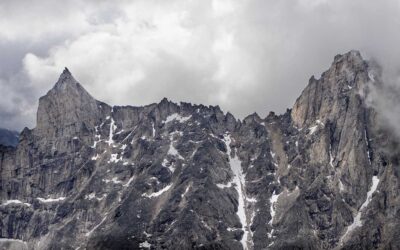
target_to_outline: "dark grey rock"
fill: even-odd
[[[365,103],[364,96],[372,66],[355,51],[336,56],[332,65],[319,79],[312,78],[292,109],[279,116],[272,112],[264,119],[253,113],[241,121],[229,113],[225,114],[217,107],[183,103],[177,104],[167,100],[141,107],[112,107],[96,100],[65,69],[53,89],[40,99],[36,128],[22,131],[17,148],[0,146],[0,237],[21,240],[16,243],[8,240],[3,244],[21,244],[30,249],[287,249],[396,249],[400,241],[398,234],[400,203],[399,195],[398,142],[389,132],[378,125],[379,114]]]

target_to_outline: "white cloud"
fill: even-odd
[[[143,1],[84,1],[76,0],[60,3],[48,0],[36,1],[27,8],[28,1],[1,1],[0,6],[0,52],[11,48],[16,51],[11,73],[0,71],[0,87],[11,93],[1,103],[0,116],[8,111],[12,98],[20,100],[21,106],[35,107],[36,100],[52,86],[65,66],[69,67],[76,78],[98,99],[114,104],[141,105],[159,101],[164,97],[174,100],[219,105],[226,111],[230,111],[240,117],[256,111],[265,116],[270,110],[281,112],[291,105],[307,83],[308,78],[313,74],[317,76],[330,65],[334,55],[356,48],[376,58],[383,64],[396,68],[400,67],[398,62],[400,36],[397,31],[400,17],[399,3],[394,0],[367,3],[361,0],[350,1],[302,0],[297,1],[287,0],[278,1],[248,0],[244,1],[224,0],[186,1],[182,0],[164,1],[157,0]],[[34,126],[34,107],[28,113],[22,116],[19,110],[0,126]]]

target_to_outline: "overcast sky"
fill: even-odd
[[[224,111],[230,111],[239,118],[254,112],[264,116],[271,110],[281,113],[293,104],[312,75],[318,76],[332,64],[334,55],[354,49],[360,50],[365,58],[375,57],[384,67],[400,70],[400,1],[396,0],[297,0],[160,0],[128,1],[74,0],[64,1],[44,0],[30,1],[0,0],[0,126],[19,130],[26,126],[34,128],[38,97],[44,95],[53,85],[66,65],[75,77],[95,98],[113,105],[142,105],[160,101],[164,96],[172,100],[220,106]]]

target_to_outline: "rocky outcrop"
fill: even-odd
[[[393,249],[400,244],[396,231],[399,227],[398,164],[396,140],[391,133],[378,125],[379,113],[366,105],[364,96],[368,94],[368,85],[379,81],[379,75],[372,76],[372,66],[354,50],[346,54],[336,56],[332,65],[319,79],[312,78],[292,109],[281,115],[271,113],[266,119],[253,114],[239,121],[232,114],[222,112],[219,107],[176,103],[164,99],[159,103],[141,107],[112,107],[91,97],[66,68],[52,90],[40,99],[36,129],[22,131],[18,148],[0,147],[0,237],[8,239],[15,239],[29,249],[313,249]]]

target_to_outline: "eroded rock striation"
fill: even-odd
[[[378,75],[372,75],[371,65],[355,50],[343,55],[336,56],[332,65],[319,79],[312,78],[292,108],[282,115],[269,114],[265,119],[253,113],[241,121],[217,107],[170,102],[166,99],[143,107],[119,106],[112,107],[93,98],[73,77],[66,68],[54,86],[39,102],[36,129],[23,129],[17,148],[0,147],[0,238],[0,247],[12,246],[16,249],[396,249],[400,244],[400,214],[398,152],[392,152],[397,142],[391,133],[378,125],[379,114],[366,104],[365,97],[368,93],[368,84],[380,84]]]

